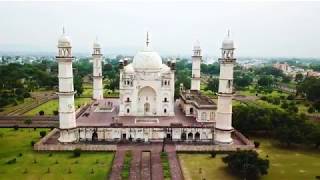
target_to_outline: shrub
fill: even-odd
[[[6,164],[12,164],[16,163],[16,158],[14,158],[12,159],[7,161]]]
[[[290,100],[294,100],[295,96],[294,98],[294,94],[293,96],[292,94],[288,96],[287,99]]]
[[[31,123],[32,125],[32,120],[30,119],[26,119],[24,122],[24,124],[30,125]]]
[[[32,147],[35,145],[35,141],[33,139],[30,143]]]
[[[79,148],[77,148],[73,150],[73,157],[80,157],[81,153],[81,149]]]
[[[54,110],[53,113],[54,115],[58,115],[60,113],[56,110]]]
[[[260,144],[260,142],[256,141],[254,141],[254,144],[255,148],[259,148]]]
[[[215,152],[211,152],[211,157],[214,158],[216,157],[216,153]]]
[[[31,95],[29,92],[25,92],[23,95],[24,98],[28,98],[32,96]]]
[[[314,113],[315,112],[315,108],[311,107],[308,108],[308,113]]]
[[[286,109],[288,108],[288,103],[285,101],[283,101],[281,105],[281,108]]]
[[[267,101],[267,97],[265,96],[263,96],[259,99],[266,101]]]
[[[43,116],[45,114],[43,110],[40,110],[39,113],[40,116]]]
[[[24,154],[20,153],[19,152],[18,157],[22,157],[23,155]]]
[[[40,131],[40,135],[42,139],[45,135],[46,137],[46,131]]]
[[[16,131],[20,128],[19,127],[18,125],[14,125],[13,129],[14,127],[14,131],[15,129]]]

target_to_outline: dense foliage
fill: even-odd
[[[52,89],[52,87],[56,86],[58,82],[58,79],[56,75],[57,69],[55,62],[47,61],[44,60],[39,62],[35,62],[31,64],[22,64],[14,63],[2,65],[0,67],[0,108],[9,104],[17,104],[18,101],[22,101],[26,98],[30,97],[30,92],[39,89],[39,88]]]
[[[234,152],[223,158],[223,162],[227,164],[231,172],[240,177],[246,179],[250,180],[254,180],[258,179],[262,175],[266,175],[268,172],[269,164],[269,160],[263,159],[259,157],[257,152],[253,151],[237,151],[239,152]]]
[[[279,109],[271,109],[263,108],[251,105],[240,105],[234,107],[233,112],[233,126],[237,129],[246,134],[251,133],[261,133],[274,136],[279,142],[288,146],[292,144],[312,144],[319,148],[320,145],[320,124],[314,124],[308,121],[306,121],[306,117],[303,115],[299,115],[278,110]]]

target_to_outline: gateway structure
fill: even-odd
[[[64,32],[58,43],[59,54],[56,58],[59,63],[59,102],[60,142],[63,143],[92,141],[101,142],[132,141],[139,141],[150,142],[168,140],[176,142],[197,142],[229,144],[233,143],[232,112],[233,67],[235,62],[233,55],[234,48],[233,43],[229,36],[222,42],[222,56],[219,60],[221,68],[220,73],[218,104],[200,92],[201,68],[201,49],[199,43],[194,45],[192,60],[192,75],[191,90],[186,90],[181,86],[179,100],[174,100],[175,79],[174,75],[176,66],[175,61],[162,62],[160,55],[151,48],[150,40],[148,34],[144,49],[136,54],[131,63],[127,59],[119,61],[120,75],[120,98],[103,99],[102,70],[101,64],[102,58],[100,44],[95,41],[93,49],[93,95],[94,103],[83,107],[77,114],[77,119],[75,112],[72,67],[71,42]]]

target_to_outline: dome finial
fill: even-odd
[[[230,29],[228,29],[227,33],[227,37],[230,38]]]
[[[64,36],[65,34],[65,29],[64,25],[62,30],[63,34]]]
[[[149,39],[149,34],[147,30],[146,44],[147,47],[149,47],[150,40]]]

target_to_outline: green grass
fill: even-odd
[[[31,110],[24,114],[27,115],[38,115],[39,111],[43,110],[45,113],[45,115],[53,115],[53,111],[58,110],[59,102],[58,104],[58,99],[53,99],[55,100],[51,100]],[[75,106],[77,109],[78,105],[83,105],[92,101],[91,98],[76,98],[75,101]]]
[[[163,175],[165,180],[171,180],[170,165],[169,166],[168,154],[166,152],[162,152],[160,158],[161,156],[161,162],[163,170]]]
[[[260,147],[258,150],[259,154],[262,158],[266,158],[267,154],[270,161],[270,166],[268,175],[262,177],[261,180],[273,180],[277,179],[292,180],[311,179],[315,179],[315,177],[320,175],[320,151],[315,151],[303,149],[293,149],[282,148],[277,145],[274,140],[266,139],[255,139],[261,142]],[[184,175],[188,179],[200,179],[204,178],[209,179],[217,179],[230,180],[239,179],[228,173],[226,165],[222,161],[222,157],[225,155],[218,155],[214,158],[211,158],[210,154],[179,154],[179,158],[181,163]],[[201,168],[202,174],[199,173],[199,168]]]
[[[225,155],[216,155],[216,157],[212,159],[210,154],[178,154],[182,168],[183,173],[186,180],[201,179],[206,178],[204,179],[217,180],[232,180],[236,179],[235,177],[227,173],[227,169],[225,164],[222,161],[222,157]]]
[[[19,180],[24,179],[29,180],[42,179],[51,180],[66,179],[70,180],[93,179],[105,179],[107,176],[112,165],[113,153],[91,152],[82,152],[80,157],[74,159],[72,152],[36,152],[32,150],[30,143],[32,140],[37,141],[39,140],[39,131],[48,129],[38,129],[35,131],[32,129],[20,129],[16,131],[10,128],[4,128],[0,130],[0,180]],[[16,157],[17,162],[13,164],[6,164],[7,161]],[[23,153],[20,158],[19,153]],[[37,163],[33,163],[35,159]],[[50,172],[48,174],[48,167]],[[70,168],[71,173],[68,172]],[[57,160],[58,164],[55,164]],[[28,173],[25,173],[26,169]]]
[[[2,112],[0,112],[0,115],[4,115],[16,110],[21,109],[24,107],[29,106],[35,101],[33,98],[25,98],[24,101],[18,101],[18,104],[16,105],[11,104],[6,106],[0,109],[2,109]]]
[[[132,156],[132,152],[130,151],[126,151],[124,160],[123,165],[123,167],[121,171],[121,176],[122,180],[127,180],[129,179],[130,171]]]

